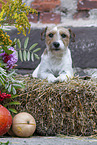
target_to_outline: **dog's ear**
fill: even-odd
[[[70,38],[72,42],[75,42],[75,35],[69,27],[68,29],[70,34]]]
[[[47,28],[49,27],[46,27],[41,34],[41,40],[45,40]]]

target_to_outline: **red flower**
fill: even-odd
[[[1,93],[1,90],[0,93],[0,101],[2,101],[7,98],[10,98],[11,96],[11,94]]]

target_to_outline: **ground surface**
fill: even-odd
[[[9,145],[97,145],[97,139],[93,138],[85,137],[70,137],[66,136],[58,137],[53,137],[49,136],[51,137],[39,137],[23,138],[0,138],[0,142],[4,142],[4,143],[8,141],[10,142]]]

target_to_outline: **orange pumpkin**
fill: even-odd
[[[10,128],[12,124],[12,117],[10,113],[4,106],[0,105],[0,136],[5,135],[3,134],[7,133]]]

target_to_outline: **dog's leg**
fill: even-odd
[[[51,83],[58,82],[60,80],[57,78],[52,74],[48,74],[47,79],[49,83]]]
[[[37,76],[42,79],[47,79],[49,83],[51,83],[58,82],[58,78],[55,77],[52,73],[46,72],[42,72]]]
[[[58,76],[57,79],[59,82],[67,81],[69,79],[67,78],[72,78],[73,77],[68,71],[67,73],[63,73]]]
[[[32,77],[38,78],[36,77],[38,77],[38,73],[40,65],[40,63],[34,71],[33,70]]]

